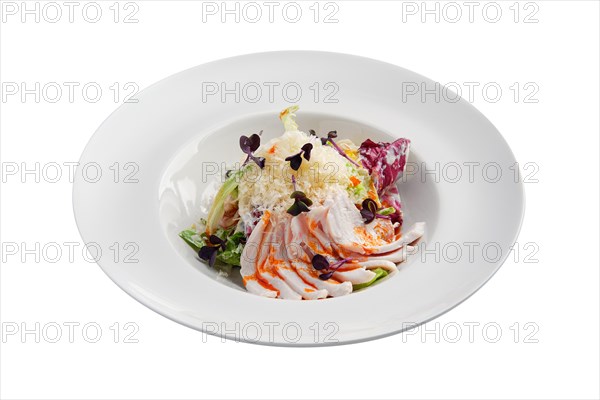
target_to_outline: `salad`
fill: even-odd
[[[402,138],[390,143],[377,143],[369,139],[359,145],[338,136],[336,130],[321,135],[310,129],[308,133],[300,131],[295,119],[296,105],[282,111],[279,116],[284,125],[284,134],[261,145],[261,133],[240,137],[240,148],[244,155],[240,169],[227,171],[225,180],[214,197],[206,218],[180,233],[180,237],[190,245],[204,262],[226,274],[234,267],[239,267],[245,288],[253,294],[272,298],[313,300],[346,295],[369,286],[397,271],[397,264],[405,260],[411,244],[424,235],[425,223],[419,222],[402,232],[402,208],[396,182],[404,170],[409,152],[410,140]]]

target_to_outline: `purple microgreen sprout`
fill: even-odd
[[[293,216],[296,216],[303,212],[308,212],[310,211],[309,207],[314,203],[310,199],[306,197],[305,193],[297,190],[296,178],[292,174],[292,182],[294,190],[290,196],[290,198],[294,199],[294,203],[288,208],[287,212]]]
[[[364,220],[366,224],[372,222],[375,218],[377,210],[377,205],[375,201],[369,198],[366,198],[362,203],[362,208],[360,211],[360,213]]]
[[[331,139],[337,138],[337,131],[331,131],[327,133],[327,138],[321,138],[322,145],[326,145],[328,141],[333,140]]]
[[[318,277],[322,280],[326,280],[330,279],[335,272],[343,265],[348,262],[352,261],[349,257],[335,262],[331,265],[328,261],[327,258],[319,254],[313,256],[311,261],[313,268],[319,271],[326,271],[328,272],[321,273]]]
[[[386,219],[391,220],[390,214],[396,210],[391,207],[380,209],[378,209],[377,204],[373,199],[367,198],[362,203],[362,208],[360,211],[362,217],[363,217],[365,224],[372,222],[376,218]]]
[[[296,216],[303,212],[307,212],[311,211],[309,207],[314,203],[309,199],[307,198],[304,192],[295,190],[291,195],[290,198],[294,199],[294,203],[288,208],[287,212],[293,216]]]
[[[226,244],[222,239],[215,235],[211,235],[208,239],[208,245],[204,246],[199,250],[198,254],[200,258],[208,262],[210,267],[213,267],[216,261],[217,254],[219,249],[225,250]]]
[[[337,131],[331,131],[327,134],[327,138],[320,138],[322,145],[326,145],[329,142],[332,146],[338,153],[349,161],[354,165],[357,167],[361,168],[361,165],[360,165],[349,157],[348,156],[334,141],[333,139],[338,137],[337,136]],[[314,130],[308,130],[311,135],[317,136]]]
[[[313,145],[310,143],[305,143],[301,148],[301,149],[303,152],[303,157],[307,160],[305,161],[310,161],[311,152],[313,148]]]
[[[246,165],[250,160],[254,161],[261,169],[265,166],[265,157],[257,157],[252,154],[260,147],[260,135],[263,133],[260,130],[259,134],[253,134],[249,137],[242,135],[239,142],[241,150],[248,155],[242,166]]]
[[[315,254],[317,255],[314,255],[311,261],[312,262],[312,266],[317,270],[321,270],[328,269],[329,267],[329,263],[325,257],[319,254]]]
[[[302,161],[301,152],[299,153],[285,158],[285,161],[289,161],[290,162],[290,166],[293,170],[297,171],[301,165]]]
[[[320,274],[319,277],[319,279],[323,280],[327,280],[331,278],[335,271],[331,271],[329,272]]]
[[[302,155],[308,162],[310,159],[310,157],[313,146],[311,143],[307,143],[301,147],[301,151],[289,157],[285,158],[285,161],[289,161],[292,169],[296,171],[299,169],[302,163]]]

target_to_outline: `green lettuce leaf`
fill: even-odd
[[[240,261],[245,242],[245,236],[243,232],[235,232],[235,228],[227,230],[220,228],[214,234],[226,242],[225,249],[219,249],[216,260],[229,266],[229,271],[231,266],[240,266]],[[180,232],[179,236],[197,253],[202,247],[206,245],[207,233],[199,233],[193,229],[188,229]],[[217,264],[215,265],[218,269],[227,270],[226,266]]]
[[[225,210],[225,202],[230,195],[237,199],[237,191],[239,183],[237,178],[241,170],[237,173],[233,173],[223,184],[217,193],[212,204],[206,219],[206,231],[210,234],[214,234],[218,229],[218,225],[224,214]]]
[[[245,239],[245,235],[241,232],[236,232],[226,237],[226,245],[225,250],[220,250],[216,259],[224,263],[236,266],[240,266],[240,261],[241,257],[244,247]]]
[[[386,207],[388,208],[384,208],[377,211],[378,214],[383,215],[385,216],[390,215],[396,212],[396,209],[393,207]]]
[[[205,244],[203,236],[193,229],[188,229],[180,232],[179,235],[195,252],[198,252]]]

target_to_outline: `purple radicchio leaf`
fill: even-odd
[[[397,186],[395,185],[391,185],[383,190],[379,195],[380,200],[384,208],[385,207],[394,207],[396,211],[392,214],[388,215],[393,223],[398,222],[402,225],[403,219],[401,205],[401,201]]]
[[[384,207],[394,207],[396,212],[390,215],[392,222],[402,222],[401,205],[400,197],[395,183],[404,171],[409,153],[410,144],[410,140],[401,138],[391,143],[386,143],[382,142],[376,143],[369,139],[363,142],[359,149],[360,158],[363,165],[369,172],[371,176],[380,199]]]
[[[403,172],[406,165],[410,144],[410,140],[401,138],[391,143],[384,143],[382,142],[376,143],[369,139],[363,142],[359,149],[360,157],[363,165],[369,172],[374,180],[375,186],[379,193],[389,186],[393,185]]]

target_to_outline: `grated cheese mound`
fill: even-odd
[[[265,157],[265,166],[262,170],[254,163],[249,163],[245,168],[239,182],[239,212],[244,222],[249,223],[256,218],[255,210],[262,212],[266,210],[278,212],[286,210],[294,203],[290,196],[293,191],[292,174],[296,180],[296,190],[302,191],[315,204],[321,204],[334,193],[345,191],[355,204],[360,204],[367,196],[367,192],[372,185],[368,172],[365,168],[355,166],[342,156],[331,145],[322,145],[320,139],[298,130],[291,130],[263,145],[255,153],[256,157]],[[284,158],[297,154],[307,142],[313,145],[309,162],[303,157],[299,171],[291,170],[290,163]],[[357,148],[350,140],[342,140],[339,144],[342,149],[354,159]]]

